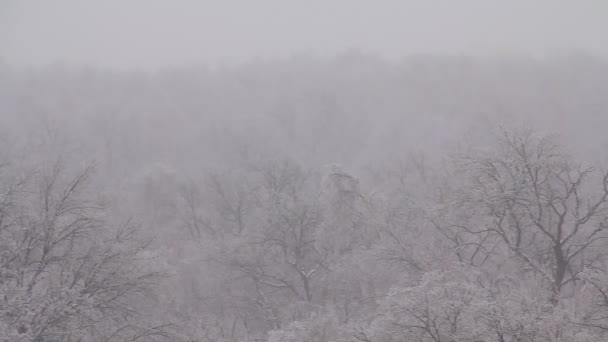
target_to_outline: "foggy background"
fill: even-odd
[[[25,0],[1,0],[0,5],[0,55],[9,63],[19,66],[42,65],[60,61],[93,66],[131,68],[141,68],[195,64],[239,64],[254,58],[274,59],[304,53],[328,58],[349,49],[357,49],[386,58],[397,59],[410,54],[490,55],[523,54],[541,57],[558,54],[567,54],[575,51],[604,56],[608,53],[605,37],[608,30],[608,4],[603,0],[558,1],[546,0],[529,1],[521,0],[504,1],[494,0],[433,1],[387,0],[376,2],[362,0],[298,1],[264,0],[257,1],[131,0],[84,1],[72,0],[41,1]]]

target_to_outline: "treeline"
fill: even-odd
[[[0,66],[1,139],[0,256],[0,335],[7,341],[398,341],[594,342],[604,340],[608,331],[608,245],[608,178],[605,128],[608,123],[608,63],[583,56],[541,61],[530,59],[477,60],[466,58],[419,57],[391,63],[351,53],[329,61],[300,58],[279,62],[260,62],[225,70],[188,68],[149,73],[73,69],[59,66],[36,70],[15,70]]]

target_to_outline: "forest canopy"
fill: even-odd
[[[302,56],[284,60],[260,61],[224,69],[178,68],[149,72],[118,71],[57,65],[38,69],[14,69],[0,64],[0,341],[110,341],[427,342],[598,342],[608,339],[608,172],[608,62],[587,56],[538,59],[417,56],[393,62],[358,53],[347,53],[333,59],[316,59]]]

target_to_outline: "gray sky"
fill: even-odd
[[[509,53],[542,55],[580,50],[587,53],[608,55],[608,1],[604,0],[395,0],[219,0],[215,1],[203,0],[0,0],[0,56],[12,65],[38,65],[61,61],[110,67],[153,67],[191,63],[241,62],[254,57],[273,58],[299,53],[328,56],[353,48],[375,53],[388,58],[421,53],[441,53],[479,55]]]

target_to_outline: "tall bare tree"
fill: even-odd
[[[552,291],[551,301],[557,303],[564,288],[578,280],[581,271],[598,266],[608,255],[604,248],[608,225],[608,172],[601,173],[593,167],[584,167],[570,158],[551,137],[539,137],[531,131],[520,133],[503,133],[498,148],[487,153],[468,156],[463,163],[470,181],[465,198],[471,209],[486,217],[470,224],[458,226],[467,234],[482,236],[481,242],[489,246],[496,238],[525,264],[544,279]]]
[[[94,201],[86,186],[93,170],[91,166],[71,178],[60,162],[49,169],[34,173],[30,177],[11,181],[9,176],[2,178],[2,193],[0,201],[0,334],[8,341],[119,341],[169,336],[160,326],[147,326],[138,320],[137,298],[150,293],[158,276],[145,261],[148,242],[139,240],[134,225],[128,222],[113,229],[102,206]]]

